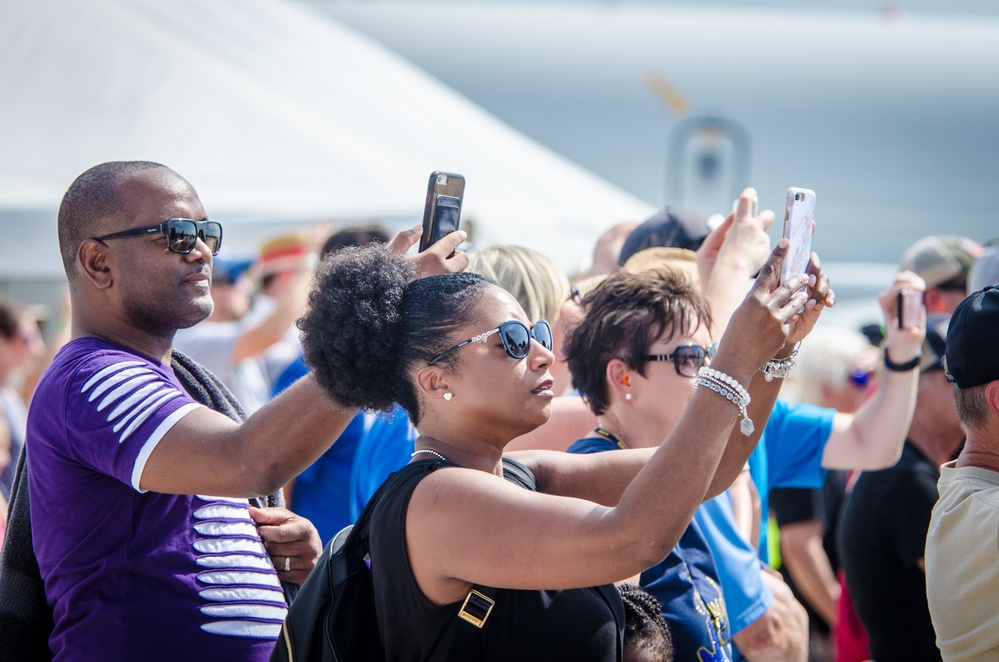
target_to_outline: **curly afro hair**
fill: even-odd
[[[623,583],[617,587],[623,601],[625,612],[625,642],[626,648],[630,646],[648,653],[655,659],[664,662],[673,662],[674,653],[670,631],[661,611],[661,605],[655,597],[640,587],[627,583]]]
[[[414,280],[414,268],[409,260],[377,244],[371,246],[346,248],[323,260],[317,268],[315,289],[310,293],[308,312],[299,320],[306,363],[312,368],[319,383],[330,396],[342,405],[377,410],[389,410],[396,401],[407,411],[414,425],[420,421],[417,392],[408,375],[409,368],[418,363],[425,364],[449,346],[452,334],[469,323],[489,282],[480,276],[468,273],[445,274]],[[453,353],[438,363],[454,370],[459,359]]]

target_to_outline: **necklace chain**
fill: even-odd
[[[442,461],[447,462],[447,460],[444,456],[437,452],[429,449],[420,449],[415,451],[411,454],[411,458],[412,458],[421,453],[426,453],[431,454],[438,458]]]

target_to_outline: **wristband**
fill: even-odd
[[[907,362],[901,364],[892,362],[889,357],[887,348],[884,353],[884,365],[889,371],[898,372],[908,372],[918,367],[922,356],[921,354],[917,354],[914,358]]]

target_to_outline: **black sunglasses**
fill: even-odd
[[[692,344],[679,346],[672,354],[647,355],[643,358],[647,361],[673,361],[677,375],[689,378],[696,377],[699,369],[709,362],[714,357],[717,347],[716,343],[712,343],[708,348]]]
[[[200,221],[182,218],[172,218],[158,225],[131,229],[94,238],[102,242],[109,239],[147,236],[153,234],[164,234],[167,241],[167,248],[172,252],[180,254],[188,254],[193,250],[199,237],[208,246],[213,255],[217,255],[222,243],[222,227],[220,223],[206,220]]]
[[[511,358],[522,359],[526,357],[530,350],[530,339],[534,339],[546,349],[551,350],[553,346],[553,339],[551,327],[545,319],[539,319],[530,330],[523,322],[512,320],[503,323],[495,328],[466,340],[451,347],[432,359],[427,365],[432,365],[445,356],[468,344],[475,342],[483,345],[487,338],[494,333],[499,333],[504,349]]]

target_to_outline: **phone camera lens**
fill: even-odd
[[[443,185],[447,184],[447,177],[444,175],[438,175],[437,178],[437,183]]]
[[[801,194],[795,194],[795,195],[794,199],[797,201],[801,199]]]

